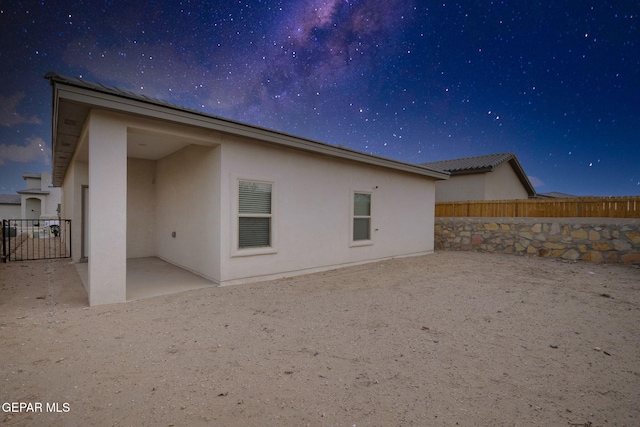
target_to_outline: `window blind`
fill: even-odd
[[[270,246],[270,218],[256,217],[239,217],[239,247],[242,248]]]
[[[355,193],[354,196],[354,216],[370,216],[370,206],[371,194]]]
[[[240,181],[239,190],[239,213],[254,214],[271,214],[271,184],[242,181]]]
[[[370,240],[371,218],[371,194],[361,193],[354,193],[354,207],[353,230],[353,240]]]
[[[267,247],[271,245],[271,212],[272,184],[246,181],[239,181],[239,195],[238,248]]]
[[[370,218],[354,218],[353,231],[353,240],[370,240]]]

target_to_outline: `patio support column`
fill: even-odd
[[[101,111],[92,111],[89,120],[88,138],[89,146],[89,198],[88,285],[89,305],[95,305],[122,302],[126,301],[126,235],[127,219],[126,210],[127,188],[127,136],[126,125],[115,115]]]

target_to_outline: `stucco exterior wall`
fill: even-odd
[[[436,181],[436,202],[474,200],[484,200],[486,191],[485,181],[487,173],[481,174],[472,174],[451,176],[448,180]]]
[[[52,218],[58,216],[58,205],[61,204],[62,192],[61,188],[56,188],[52,186],[52,175],[48,172],[41,172],[41,190],[50,192],[46,195],[42,211],[42,217]]]
[[[156,161],[128,158],[127,165],[127,258],[134,258],[156,256],[155,240],[156,236]]]
[[[52,187],[52,178],[51,174],[45,171],[40,174],[40,178],[26,178],[26,190],[38,190],[47,192],[50,194],[22,194],[22,204],[20,217],[27,219],[46,219],[58,217],[58,205],[61,204],[62,194],[62,189]],[[36,200],[40,201],[38,204]]]
[[[43,212],[43,208],[45,204],[44,196],[36,195],[22,195],[22,207],[24,212],[23,217],[25,219],[39,219]]]
[[[26,178],[25,179],[25,188],[28,189],[41,189],[41,179],[28,177]]]
[[[62,199],[61,216],[65,219],[71,219],[71,248],[72,260],[76,262],[80,261],[82,254],[82,186],[88,185],[88,162],[75,160],[71,163],[63,181],[62,188]]]
[[[484,200],[500,200],[523,199],[527,199],[529,195],[511,166],[507,161],[499,165],[491,172],[485,174],[485,196]]]
[[[21,205],[4,204],[0,204],[0,219],[19,219],[21,215]]]
[[[433,221],[435,181],[430,178],[262,144],[256,144],[233,137],[226,137],[222,145],[221,285],[234,284],[269,278],[289,276],[393,257],[423,254],[433,252]],[[272,182],[274,187],[272,224],[275,229],[275,253],[244,256],[242,250],[237,250],[237,235],[233,232],[237,225],[237,187],[239,179]],[[371,192],[372,218],[372,245],[351,246],[352,199],[354,191]]]
[[[191,145],[157,161],[156,180],[156,234],[157,256],[217,282],[220,278],[220,221],[219,217],[220,205],[220,148]]]
[[[509,163],[500,164],[491,172],[457,175],[452,175],[448,180],[436,182],[436,202],[478,200],[496,200],[527,199],[529,196],[525,188]]]
[[[98,110],[91,110],[88,120],[89,195],[89,217],[88,262],[89,300],[90,305],[120,302],[126,301],[126,265],[127,183],[127,133],[126,122],[118,115]]]
[[[82,186],[89,185],[88,293],[90,305],[126,301],[126,258],[156,256],[224,285],[302,274],[395,257],[419,255],[432,252],[434,247],[434,227],[435,179],[410,173],[253,141],[245,137],[180,128],[180,138],[173,132],[174,126],[161,121],[153,131],[168,141],[173,134],[177,140],[191,140],[192,144],[156,160],[145,160],[129,157],[132,128],[145,130],[154,123],[123,115],[94,110],[90,114],[82,144],[88,144],[88,163],[74,159],[64,180],[64,215],[73,220],[74,260],[78,260],[82,239]],[[274,183],[273,220],[274,246],[268,254],[257,254],[237,249],[237,188],[239,179],[266,181]],[[371,242],[352,242],[353,192],[371,193]]]

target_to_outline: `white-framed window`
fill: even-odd
[[[271,246],[272,193],[272,184],[263,182],[244,181],[240,180],[239,185],[238,234],[238,249],[267,247]]]
[[[352,246],[356,246],[372,244],[372,202],[372,195],[370,192],[354,191],[352,196],[351,211],[352,216],[351,227],[351,240]]]
[[[276,185],[275,181],[240,177],[234,175],[233,184],[233,198],[232,251],[231,256],[242,256],[266,254],[277,252],[276,247],[275,195]]]

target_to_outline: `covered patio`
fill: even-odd
[[[219,245],[214,212],[220,195],[214,191],[195,191],[201,183],[217,182],[219,135],[197,127],[193,128],[155,117],[127,116],[110,111],[116,107],[108,103],[100,109],[88,108],[85,98],[76,101],[77,92],[63,95],[57,107],[57,119],[54,124],[54,133],[57,137],[54,153],[53,184],[65,188],[62,206],[63,215],[73,219],[73,260],[78,263],[78,270],[87,291],[90,305],[128,301],[217,284],[202,277],[215,278],[218,264],[215,247]]]

